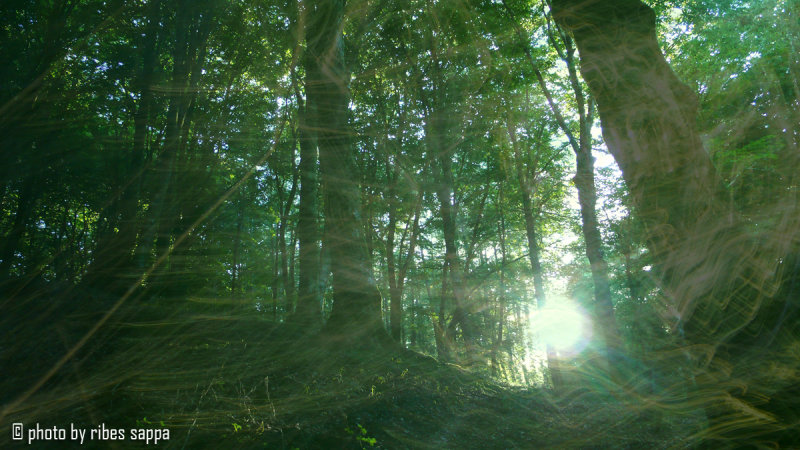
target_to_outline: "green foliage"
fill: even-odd
[[[346,427],[345,431],[348,435],[352,435],[362,448],[366,444],[372,447],[377,443],[377,439],[367,436],[367,430],[360,423],[356,423],[357,431],[353,431],[350,427]]]
[[[0,367],[27,361],[9,383],[27,384],[27,377],[47,375],[66,352],[88,366],[136,341],[130,365],[169,350],[178,368],[190,359],[261,361],[262,354],[245,353],[251,333],[264,345],[320,327],[335,307],[330,246],[338,237],[324,231],[325,185],[317,198],[321,256],[315,263],[319,278],[318,324],[294,323],[293,311],[301,300],[299,268],[300,148],[305,142],[317,150],[315,123],[301,127],[301,110],[307,105],[306,40],[314,34],[312,2],[254,0],[178,2],[7,1],[0,8],[0,157],[0,304],[5,335]],[[383,296],[382,312],[389,329],[392,286],[402,277],[400,345],[512,385],[548,387],[551,374],[540,337],[532,334],[529,317],[537,309],[523,197],[530,194],[545,291],[550,298],[567,297],[594,313],[594,281],[586,253],[574,183],[575,161],[564,131],[579,135],[579,104],[568,69],[567,42],[549,16],[550,1],[449,1],[348,1],[343,29],[349,106],[343,131],[356,161],[351,180],[360,191],[358,227],[369,256],[364,265]],[[797,195],[799,9],[794,1],[660,0],[650,2],[658,13],[660,38],[673,69],[698,94],[699,126],[730,203],[757,237],[777,219],[763,204]],[[269,400],[238,391],[236,376],[176,382],[182,419],[204,409],[203,401],[238,399],[243,408],[200,425],[236,434],[237,443],[253,443],[266,434],[274,445],[299,419],[342,401],[355,413],[364,405],[388,405],[398,396],[417,410],[428,408],[468,424],[494,399],[471,390],[466,401],[480,412],[459,415],[459,384],[414,369],[405,354],[391,357],[392,368],[363,375],[339,360],[326,372],[281,381],[283,407],[298,400],[297,414],[281,417]],[[595,126],[588,141],[594,152],[600,226],[616,321],[637,393],[693,366],[690,360],[653,361],[681,338],[677,314],[665,303],[640,222],[621,177]],[[348,434],[348,446],[419,445],[395,440],[372,419],[326,419],[331,435]],[[440,190],[452,208],[459,287],[449,277]],[[597,383],[588,352],[564,364]],[[232,334],[216,340],[192,327],[208,322],[227,326]],[[563,129],[554,117],[535,74],[538,69],[565,121]],[[104,345],[106,338],[120,348],[70,353],[74,345]],[[142,427],[155,425],[137,409],[127,419]],[[31,342],[44,349],[41,362],[25,355]],[[671,402],[681,402],[687,394],[678,388],[663,395]],[[262,377],[262,373],[237,361],[237,372]],[[491,437],[499,448],[524,443]],[[313,368],[330,355],[314,355],[306,364]],[[360,354],[355,363],[370,366],[372,355]],[[129,327],[154,338],[149,347]],[[455,447],[441,435],[431,446]],[[68,365],[54,372],[56,382],[66,377]],[[466,342],[468,327],[476,329],[473,343]],[[577,71],[577,87],[589,92]],[[154,409],[149,417],[169,417]]]
[[[793,149],[797,146],[792,130],[800,118],[796,104],[798,96],[798,63],[794,46],[800,36],[797,21],[790,18],[797,15],[797,2],[772,1],[744,2],[714,1],[674,3],[674,11],[666,22],[665,40],[671,41],[672,60],[675,70],[699,92],[701,129],[708,137],[707,146],[721,175],[729,187],[734,205],[744,214],[750,215],[781,194],[779,186],[787,185],[794,175],[790,172],[797,159]]]

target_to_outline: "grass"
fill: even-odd
[[[121,448],[142,446],[130,440],[130,429],[169,429],[169,440],[160,441],[159,448],[668,448],[687,445],[690,435],[703,424],[697,416],[668,414],[641,397],[588,384],[556,395],[549,390],[506,385],[451,364],[442,364],[430,357],[397,347],[343,345],[322,334],[306,336],[276,325],[250,312],[232,315],[215,309],[200,315],[152,301],[122,314],[96,334],[81,351],[39,390],[2,419],[3,428],[14,422],[89,429],[101,425],[128,431],[128,440],[112,443]],[[71,330],[54,331],[57,327],[25,328],[26,334],[15,338],[17,355],[2,362],[15,369],[0,385],[6,405],[37,379],[59,357],[77,341],[94,316],[89,315],[71,322]],[[21,356],[20,342],[26,342],[41,357]],[[39,442],[39,447],[60,447],[59,442]],[[88,446],[107,447],[109,442],[91,441]],[[166,310],[177,311],[165,318]]]

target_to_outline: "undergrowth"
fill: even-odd
[[[697,417],[667,414],[638,397],[620,392],[584,387],[567,390],[557,395],[548,389],[506,385],[452,364],[443,364],[430,357],[398,347],[345,345],[322,334],[302,334],[249,313],[234,315],[211,311],[207,314],[176,313],[166,319],[160,312],[165,307],[154,300],[99,331],[80,353],[2,421],[89,428],[102,424],[116,428],[169,428],[170,440],[159,442],[159,448],[615,448],[665,448],[684,446],[702,423]],[[47,367],[43,366],[23,376],[2,381],[4,392],[22,393]],[[28,336],[32,343],[46,347],[51,334],[39,332]],[[75,335],[63,342],[65,348],[77,340],[83,328],[77,326]],[[142,446],[129,442],[115,442],[122,448]]]

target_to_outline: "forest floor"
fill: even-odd
[[[189,309],[165,318],[162,305],[154,304],[102,326],[74,358],[1,421],[2,428],[13,422],[53,427],[93,429],[103,424],[108,429],[126,429],[126,441],[88,441],[88,447],[142,448],[141,443],[131,441],[133,429],[169,430],[169,438],[158,441],[157,448],[640,448],[685,447],[702,424],[696,416],[665,415],[635,395],[582,386],[556,396],[551,390],[506,385],[451,364],[442,364],[432,358],[409,350],[343,345],[321,335],[301,336],[253,314],[229,315],[209,309],[205,315]],[[38,352],[35,358],[0,361],[13,369],[0,384],[3,404],[10,405],[78,341],[90,320],[76,316],[64,326],[44,327],[24,338]],[[63,443],[38,441],[35,448],[58,447]]]

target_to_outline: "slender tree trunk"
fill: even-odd
[[[411,227],[411,231],[406,255],[398,270],[394,252],[394,245],[397,225],[398,201],[395,187],[399,176],[397,165],[392,165],[386,169],[390,172],[388,195],[389,199],[389,218],[386,242],[386,256],[390,298],[390,329],[392,338],[397,342],[401,342],[402,326],[402,300],[407,270],[414,255],[419,229],[419,220],[423,194],[420,191],[415,207],[412,223],[407,223],[399,245],[399,250],[403,252],[403,245]],[[391,164],[387,160],[387,165]]]
[[[475,334],[471,322],[465,309],[464,300],[464,290],[461,263],[458,256],[456,223],[454,199],[454,185],[450,152],[445,152],[438,157],[438,163],[440,172],[437,190],[440,206],[440,214],[443,224],[443,233],[445,244],[445,263],[451,289],[454,307],[453,314],[453,319],[446,330],[446,337],[453,337],[453,327],[456,323],[460,325],[469,359],[473,350]]]
[[[474,342],[477,336],[465,303],[464,275],[458,255],[457,230],[456,225],[457,205],[455,201],[455,183],[453,178],[452,165],[453,154],[459,141],[450,142],[452,123],[453,104],[458,96],[453,86],[443,80],[442,65],[439,55],[438,43],[430,28],[427,37],[430,45],[433,64],[431,75],[432,90],[430,94],[423,92],[421,98],[426,111],[425,124],[425,136],[435,183],[435,192],[439,201],[439,214],[442,220],[442,226],[445,244],[445,260],[443,270],[442,295],[440,305],[439,324],[443,347],[451,347],[451,341],[455,338],[456,326],[460,325],[468,360],[472,357]],[[445,326],[445,306],[449,299],[453,309],[453,319]],[[450,290],[446,289],[449,283]]]
[[[602,241],[596,211],[596,193],[594,179],[593,159],[590,146],[582,137],[580,151],[576,153],[577,165],[575,183],[578,193],[582,222],[582,228],[585,244],[586,255],[589,261],[594,288],[595,304],[594,309],[595,321],[599,326],[606,345],[610,349],[616,348],[620,345],[613,313],[613,306],[609,284],[608,267],[602,251]]]
[[[280,221],[277,235],[280,252],[280,268],[281,282],[283,289],[286,305],[293,305],[295,292],[294,280],[289,269],[289,262],[290,258],[289,253],[293,251],[291,240],[287,243],[286,235],[288,231],[290,214],[297,188],[299,173],[299,169],[294,169],[290,189],[287,196],[280,206]],[[284,188],[276,176],[278,191]],[[292,309],[287,306],[288,311]],[[283,195],[279,195],[280,200]],[[294,155],[292,152],[292,161]]]
[[[446,131],[448,127],[444,111],[441,111],[443,100],[441,93],[436,93],[434,101],[434,106],[427,117],[426,132],[432,158],[432,165],[436,182],[436,194],[439,201],[439,214],[442,220],[443,234],[445,246],[445,259],[443,271],[446,276],[443,280],[441,309],[446,304],[448,298],[453,306],[453,318],[447,326],[441,329],[446,346],[454,338],[455,326],[460,325],[468,358],[470,358],[473,350],[476,334],[467,312],[464,297],[463,272],[458,254],[456,221],[455,184],[452,169],[452,154],[455,146],[444,144]],[[440,320],[444,320],[444,315],[440,313]]]
[[[150,174],[151,182],[155,187],[147,225],[144,229],[140,255],[137,259],[141,269],[148,264],[151,257],[155,255],[155,261],[166,261],[152,276],[152,285],[172,293],[180,286],[173,274],[182,270],[185,255],[173,255],[172,240],[192,221],[185,205],[187,198],[180,189],[186,182],[183,174],[188,170],[187,149],[188,135],[192,120],[193,105],[205,55],[206,42],[214,22],[212,8],[192,7],[187,0],[180,0],[176,6],[174,45],[172,53],[173,64],[163,147]],[[175,261],[166,256],[178,256]]]
[[[548,86],[526,42],[524,49],[540,87],[558,125],[567,137],[569,143],[576,155],[576,168],[575,185],[578,191],[582,222],[582,229],[586,246],[586,253],[590,263],[595,295],[594,319],[602,333],[608,355],[609,347],[619,346],[618,330],[614,321],[613,308],[609,286],[608,268],[602,253],[602,246],[596,214],[596,196],[594,183],[593,160],[591,153],[591,108],[587,111],[585,97],[578,79],[573,56],[574,50],[569,39],[564,40],[565,49],[560,49],[550,29],[548,29],[550,39],[556,50],[567,65],[570,82],[577,105],[579,120],[579,141],[574,135],[560,109],[555,102]],[[503,1],[506,10],[512,17],[519,39],[525,39],[523,31],[507,4]]]
[[[501,258],[501,266],[499,275],[500,287],[500,292],[498,296],[496,308],[497,312],[496,316],[497,332],[493,334],[495,341],[493,344],[491,354],[491,365],[493,374],[497,377],[498,369],[497,352],[503,341],[503,329],[505,321],[505,316],[506,300],[505,293],[506,289],[505,278],[505,269],[507,261],[506,256],[506,241],[505,236],[506,232],[505,221],[503,210],[503,185],[501,184],[498,196],[498,202],[500,214],[500,228],[499,239]]]
[[[409,338],[409,346],[412,348],[416,348],[418,343],[419,315],[419,310],[418,312],[419,305],[418,300],[419,292],[412,292],[412,303],[410,312],[411,314],[411,322],[412,326],[411,331]]]
[[[191,20],[189,4],[184,0],[180,0],[176,10],[175,45],[173,52],[174,65],[171,77],[172,89],[166,116],[167,120],[165,135],[164,148],[159,156],[160,162],[159,174],[156,178],[160,188],[154,202],[153,212],[155,217],[155,246],[157,258],[169,251],[172,229],[176,218],[172,216],[176,206],[175,197],[177,191],[174,186],[183,132],[183,128],[187,125],[184,119],[187,106],[187,99],[189,79],[189,37]]]
[[[389,286],[390,302],[390,333],[393,340],[400,343],[401,335],[402,305],[402,298],[398,290],[395,265],[394,248],[395,233],[397,224],[397,203],[395,198],[394,185],[396,179],[390,179],[388,192],[389,198],[389,217],[386,242],[386,252],[387,274]]]
[[[434,332],[438,358],[442,361],[450,361],[452,357],[452,344],[446,340],[446,336],[447,320],[446,322],[448,291],[448,270],[447,261],[442,264],[441,283],[441,290],[440,290],[437,320],[433,322],[434,328]]]
[[[402,302],[408,270],[413,260],[420,231],[419,223],[424,193],[419,192],[417,202],[411,227],[411,233],[406,254],[397,276],[397,280],[395,284],[396,290],[396,296],[392,298],[392,323],[402,330]],[[406,232],[408,231],[409,226],[407,223]],[[401,242],[401,250],[402,248],[402,240]]]
[[[241,276],[240,265],[241,267],[240,256],[241,238],[244,219],[244,202],[240,197],[237,212],[236,233],[234,239],[233,257],[231,283],[231,293],[232,297],[236,297],[237,293],[237,289],[241,292]]]
[[[507,127],[513,148],[517,177],[521,185],[522,204],[526,230],[526,234],[529,250],[529,257],[534,284],[534,295],[536,299],[538,309],[544,309],[547,304],[540,258],[540,250],[536,230],[536,219],[533,212],[533,190],[532,181],[528,179],[524,165],[523,157],[514,127],[510,122]],[[550,344],[546,344],[546,350],[549,373],[553,389],[557,391],[562,387],[558,355]]]
[[[148,222],[144,229],[142,240],[138,248],[137,263],[139,270],[143,270],[149,265],[154,249],[157,258],[168,251],[171,231],[174,222],[170,216],[170,210],[174,205],[170,197],[174,191],[173,187],[177,157],[179,149],[184,107],[189,78],[188,50],[190,19],[190,9],[185,0],[181,0],[176,9],[175,26],[175,46],[172,53],[173,63],[171,78],[171,88],[166,116],[166,125],[163,149],[158,155],[158,159],[150,174],[150,181],[156,188],[152,200],[152,206],[148,211]],[[158,273],[162,274],[166,271],[161,269]]]
[[[293,308],[296,308],[296,303],[297,287],[295,283],[296,275],[297,240],[296,225],[295,227],[291,227],[288,245],[289,246],[288,259],[288,277],[291,282],[290,285],[292,290],[291,297],[294,299]]]
[[[197,167],[201,158],[197,158],[199,144],[197,139],[190,139],[190,131],[193,126],[193,118],[197,109],[196,104],[203,65],[206,57],[208,37],[213,27],[213,8],[202,9],[193,17],[194,25],[191,29],[189,45],[189,76],[187,89],[184,98],[184,112],[181,120],[177,170],[175,174],[173,193],[169,197],[173,205],[169,219],[173,222],[171,233],[176,238],[184,233],[210,205],[186,187],[197,181],[197,177],[208,176],[205,167]],[[188,275],[187,267],[193,241],[197,241],[196,234],[191,233],[185,236],[178,248],[173,248],[170,260],[170,275]],[[183,278],[182,286],[188,286],[188,280]],[[185,292],[185,287],[179,292]]]
[[[2,281],[9,277],[9,273],[14,259],[15,252],[18,251],[24,235],[27,223],[34,209],[34,205],[37,197],[36,181],[35,177],[29,176],[22,180],[13,222],[10,232],[4,237],[0,253],[0,281]]]
[[[577,147],[573,146],[576,157],[576,169],[575,184],[578,194],[587,259],[589,260],[593,281],[595,301],[594,310],[595,322],[599,325],[608,353],[620,348],[621,343],[614,317],[614,308],[611,296],[608,268],[602,249],[602,242],[596,210],[597,201],[594,171],[594,158],[592,154],[592,143],[591,128],[593,124],[593,105],[591,99],[588,99],[588,105],[581,85],[578,79],[573,46],[571,41],[568,37],[564,40],[566,52],[564,56],[579,115],[579,138]],[[610,363],[614,365],[613,357],[607,354]]]
[[[273,268],[271,288],[272,308],[273,322],[278,322],[278,295],[280,282],[279,273],[279,245],[277,240],[273,240],[273,245],[272,260]]]
[[[104,285],[107,277],[118,278],[120,283],[109,283],[106,288],[112,290],[127,289],[129,283],[133,283],[142,273],[134,267],[135,260],[133,253],[141,225],[137,217],[147,150],[147,128],[151,120],[153,95],[152,85],[154,81],[157,56],[156,45],[159,39],[159,34],[161,11],[161,1],[153,1],[147,7],[147,26],[141,40],[142,67],[135,81],[140,97],[133,115],[134,123],[134,132],[131,152],[121,179],[125,182],[119,188],[121,192],[118,204],[112,204],[114,212],[108,216],[119,216],[118,233],[109,230],[98,237],[94,261],[84,279],[89,281],[102,279]]]
[[[356,169],[363,174],[359,191],[361,201],[361,205],[360,209],[362,217],[362,224],[368,259],[367,263],[370,278],[374,278],[374,253],[375,245],[372,212],[375,178],[374,174],[377,170],[377,165],[371,157],[366,163],[364,169],[356,164]],[[369,152],[374,153],[376,150],[372,144]]]

